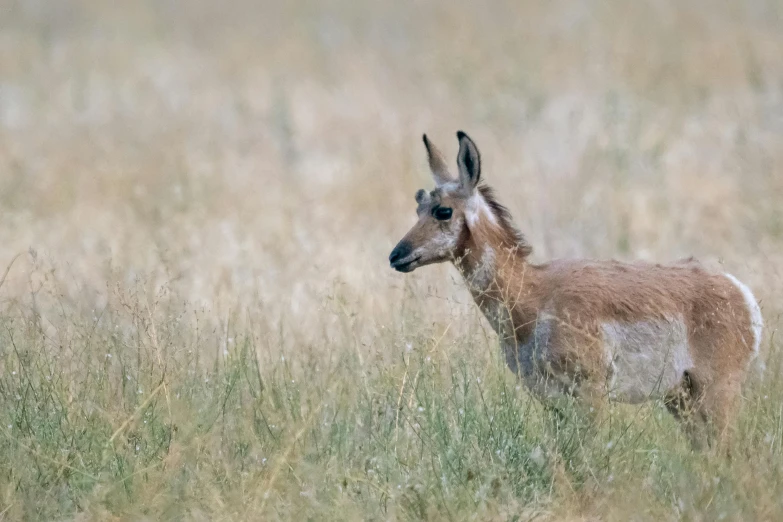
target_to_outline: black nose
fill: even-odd
[[[390,266],[394,267],[395,263],[409,256],[413,249],[411,244],[406,241],[401,242],[394,248],[389,257]]]

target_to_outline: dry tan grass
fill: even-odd
[[[783,113],[783,5],[779,2],[518,2],[497,0],[480,5],[460,0],[417,3],[190,1],[111,3],[92,0],[57,2],[10,0],[0,19],[0,265],[20,254],[0,291],[7,336],[32,316],[44,339],[30,350],[61,350],[65,339],[86,339],[92,319],[108,340],[111,328],[137,339],[166,385],[159,397],[171,423],[176,378],[160,369],[175,365],[184,351],[202,350],[196,368],[221,366],[241,335],[251,339],[263,362],[287,357],[294,375],[305,376],[319,364],[336,368],[341,357],[356,357],[355,383],[322,382],[312,396],[359,382],[371,396],[382,382],[402,394],[407,367],[395,366],[386,377],[379,368],[398,363],[407,342],[442,361],[471,357],[493,368],[492,340],[452,267],[430,267],[405,278],[387,268],[387,253],[414,220],[414,190],[430,186],[420,134],[426,131],[450,156],[456,153],[455,130],[466,129],[482,148],[487,182],[496,187],[535,249],[534,259],[580,256],[669,260],[693,254],[746,280],[761,300],[768,325],[767,352],[783,309]],[[227,490],[198,474],[184,488],[213,501],[187,508],[186,519],[251,518],[254,508],[281,519],[319,512],[328,518],[368,518],[373,511],[354,498],[313,501],[306,487],[287,476],[301,449],[295,444],[279,452],[280,479],[268,470],[239,482],[251,490]],[[506,519],[518,508],[528,518],[540,512],[556,517],[634,518],[627,490],[598,483],[573,490],[565,478],[531,507],[511,495],[473,506],[478,519]],[[58,515],[163,517],[169,508],[164,485],[171,475],[150,476],[128,500],[118,501],[100,479],[78,505],[64,504]],[[681,500],[674,485],[669,500],[651,501],[641,518],[710,517],[710,489]],[[475,513],[443,510],[448,502],[414,507],[390,493],[378,494],[391,505],[383,517],[469,518]],[[72,348],[55,360],[77,402],[86,359]],[[213,439],[205,435],[169,447],[165,461],[192,464]],[[36,518],[28,500],[0,478],[0,512]],[[781,480],[768,495],[756,486],[759,518],[773,519],[780,509]],[[348,464],[301,460],[314,483],[335,479],[333,467],[352,469]],[[102,413],[116,430],[139,403]],[[19,364],[6,344],[0,347],[0,372],[8,373]],[[289,430],[295,436],[320,409],[309,406]],[[646,487],[644,475],[627,478],[632,487]],[[104,356],[102,347],[91,347],[89,360]],[[718,463],[692,472],[705,478]],[[5,435],[21,444],[28,439],[11,431]],[[480,348],[460,341],[487,338]],[[745,506],[729,516],[750,516]]]

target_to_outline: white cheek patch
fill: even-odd
[[[478,190],[473,192],[475,193],[466,201],[465,211],[466,221],[469,227],[477,225],[483,218],[494,225],[498,224],[495,216]]]
[[[425,245],[417,248],[414,253],[428,259],[436,257],[444,257],[449,255],[456,246],[459,238],[459,232],[447,231],[440,231],[428,240]],[[451,227],[457,230],[461,230],[461,220],[455,220],[455,227]]]
[[[433,246],[441,252],[449,252],[456,247],[459,235],[458,233],[453,231],[461,229],[461,223],[459,219],[455,220],[455,226],[447,232],[440,232],[433,240]]]

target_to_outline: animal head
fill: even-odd
[[[481,177],[481,161],[477,146],[465,132],[460,131],[456,134],[459,142],[459,150],[457,158],[458,176],[452,175],[442,154],[424,134],[423,139],[427,152],[430,169],[436,185],[433,191],[419,190],[416,194],[418,220],[411,230],[400,241],[389,256],[391,267],[401,272],[410,272],[419,267],[430,264],[459,259],[466,254],[471,245],[475,245],[475,237],[480,234],[486,237],[493,236],[501,243],[527,247],[521,236],[512,226],[507,211],[495,201],[489,188],[479,185]]]

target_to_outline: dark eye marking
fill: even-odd
[[[437,207],[432,211],[432,215],[438,220],[442,221],[449,220],[452,216],[452,212],[453,212],[452,208],[442,207]]]

